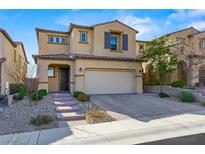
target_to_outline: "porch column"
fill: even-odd
[[[138,71],[140,70],[136,70],[135,82],[136,84],[136,93],[138,94],[142,94],[143,92],[143,79],[142,81],[143,74]]]
[[[48,77],[47,73],[48,69],[48,64],[41,60],[38,60],[37,65],[37,75],[39,79],[39,89],[46,89],[48,92]]]

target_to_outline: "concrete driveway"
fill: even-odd
[[[167,117],[172,116],[195,112],[200,113],[202,113],[197,111],[205,111],[205,108],[201,106],[194,105],[186,103],[181,103],[176,101],[159,98],[153,95],[147,94],[138,95],[134,94],[125,94],[121,95],[92,95],[92,102],[99,107],[105,109],[115,118],[120,120],[130,118],[136,119],[142,121],[148,121]]]

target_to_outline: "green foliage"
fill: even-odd
[[[20,86],[22,87],[19,87],[18,94],[13,96],[13,100],[18,101],[22,100],[24,97],[26,93],[26,88],[24,86]]]
[[[51,116],[47,115],[37,115],[37,117],[33,118],[31,118],[30,123],[35,126],[40,126],[49,124],[53,122],[54,120]]]
[[[157,73],[159,75],[160,79],[160,81],[162,81],[166,74],[173,72],[176,69],[177,65],[177,55],[170,51],[168,44],[167,46],[168,42],[169,42],[167,37],[162,37],[158,39],[155,39],[151,41],[147,44],[147,48],[144,54],[145,59],[149,61],[153,68],[153,70],[152,71]]]
[[[44,95],[41,95],[43,94],[38,92],[40,91],[36,92],[33,92],[31,95],[31,99],[34,101],[38,101],[43,99]]]
[[[157,95],[161,98],[166,98],[170,96],[166,93],[164,93],[162,92]]]
[[[89,102],[90,100],[90,96],[84,93],[82,93],[78,95],[77,100],[81,102]]]
[[[38,92],[40,95],[45,96],[47,95],[47,90],[45,89],[40,89]]]
[[[161,85],[161,81],[160,80],[156,80],[155,82],[154,80],[154,85]]]
[[[76,98],[81,94],[86,94],[84,92],[80,91],[74,91],[73,93],[73,97]]]
[[[171,83],[172,88],[173,87],[177,87],[182,88],[186,85],[186,82],[183,80],[177,80]]]
[[[19,93],[18,91],[19,95],[24,96],[25,96],[26,92],[26,88],[23,86],[19,87],[19,91],[18,89]]]
[[[182,91],[179,96],[180,100],[183,102],[194,102],[194,98],[195,99],[192,93],[187,91]]]
[[[17,94],[19,95],[14,95],[13,98],[13,100],[18,101],[22,100],[24,96]]]

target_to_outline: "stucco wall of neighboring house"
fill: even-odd
[[[11,83],[16,83],[13,78],[8,74],[12,74],[11,73],[14,72],[13,74],[15,74],[17,66],[19,66],[19,55],[21,58],[21,63],[23,67],[19,67],[17,68],[21,71],[26,71],[28,70],[22,68],[25,67],[27,68],[27,64],[26,59],[24,55],[23,49],[21,45],[19,43],[15,48],[14,46],[0,31],[0,58],[6,58],[6,61],[2,63],[1,76],[1,93],[4,93],[6,88],[10,88],[9,87],[10,82]],[[14,53],[16,52],[16,62],[14,58]],[[8,93],[9,91],[9,89],[8,89]]]
[[[45,32],[39,31],[39,38],[38,42],[39,46],[39,54],[47,54],[66,53],[64,54],[68,53],[70,45],[68,44],[70,44],[69,39],[69,35],[56,33],[52,32],[53,33],[49,32]],[[48,42],[49,36],[53,36],[66,37],[67,39],[67,44],[63,44],[51,43]]]
[[[93,31],[91,30],[85,29],[73,28],[70,35],[70,51],[71,53],[86,54],[90,54],[92,53],[93,39]],[[81,32],[87,32],[87,43],[81,43],[80,40],[80,36]]]
[[[114,23],[105,24],[96,26],[93,33],[94,44],[93,45],[93,54],[97,55],[108,56],[126,57],[131,57],[136,55],[136,40],[135,42],[136,31],[133,30],[117,22],[112,22]],[[119,51],[112,51],[109,49],[105,49],[104,46],[104,32],[109,32],[111,31],[115,32],[113,31],[120,32],[126,34],[128,34],[128,51],[122,51],[122,49]]]
[[[191,37],[191,42],[189,43],[192,43],[194,49],[197,49],[194,51],[198,54],[203,54],[204,56],[205,52],[205,49],[202,45],[202,40],[204,40],[205,38],[205,32],[201,32],[201,33],[196,34]]]

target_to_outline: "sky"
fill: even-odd
[[[136,35],[136,39],[145,40],[149,40],[167,33],[190,27],[192,26],[197,29],[201,31],[205,30],[205,10],[0,10],[0,27],[7,31],[14,41],[22,41],[24,45],[30,63],[34,63],[32,58],[32,54],[38,54],[38,47],[36,35],[35,31],[35,27],[63,31],[67,31],[70,23],[80,24],[85,25],[90,25],[117,19],[122,22],[134,28],[140,32]]]

